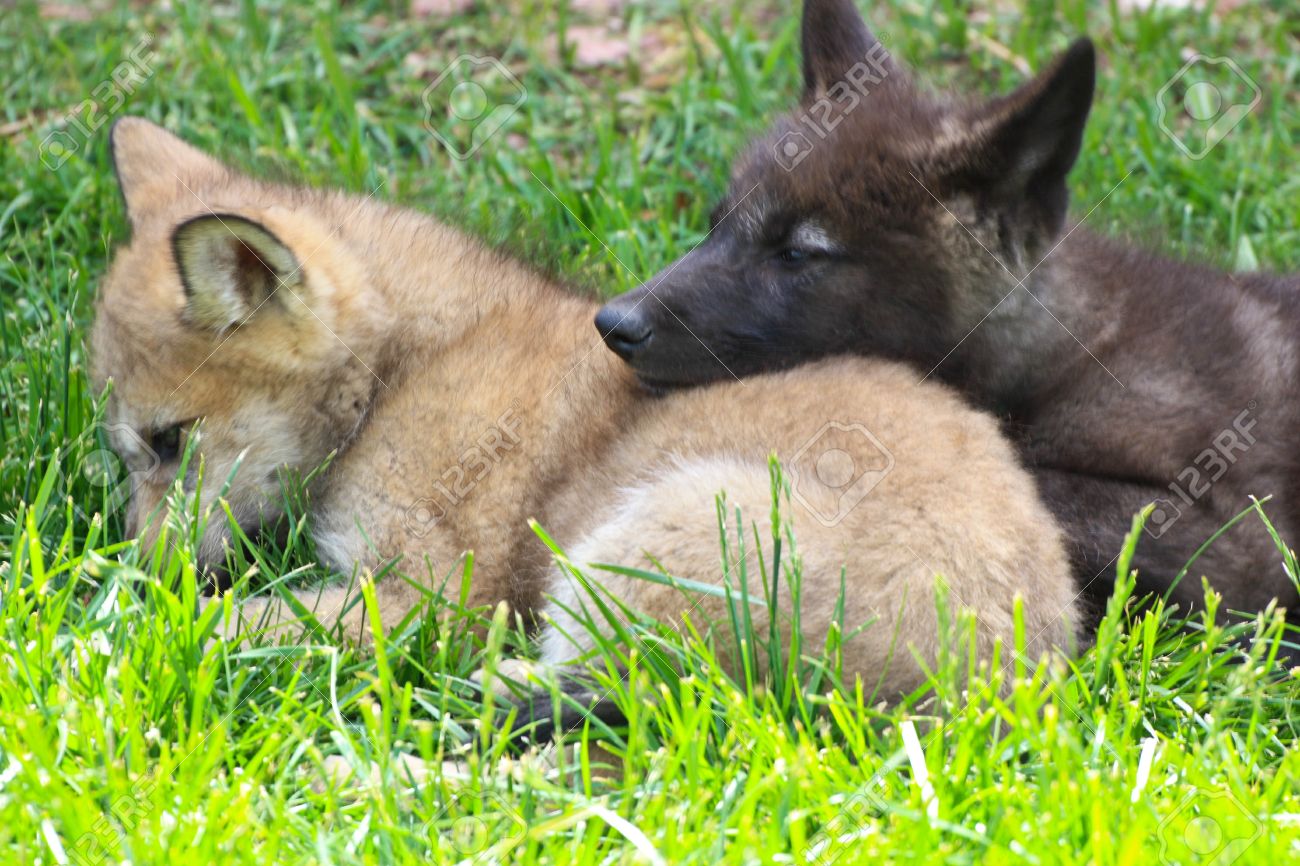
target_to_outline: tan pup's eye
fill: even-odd
[[[160,461],[167,462],[175,460],[179,456],[181,444],[181,436],[183,424],[179,423],[153,433],[150,438],[150,446]]]

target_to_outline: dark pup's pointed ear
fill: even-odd
[[[967,132],[954,143],[952,171],[959,179],[1002,198],[1026,198],[1063,218],[1067,198],[1065,178],[1078,156],[1094,93],[1096,58],[1092,42],[1085,38],[1077,40],[1042,73],[1009,95],[980,108],[967,118]]]
[[[179,194],[191,198],[186,186],[195,191],[225,174],[226,170],[221,163],[154,123],[139,117],[123,117],[114,123],[110,132],[110,149],[114,167],[126,206],[128,217],[133,225],[138,225],[144,215],[167,204]]]
[[[186,320],[195,326],[220,332],[245,321],[261,308],[279,288],[288,288],[288,293],[281,293],[281,305],[289,305],[304,279],[298,259],[286,245],[260,223],[230,214],[208,214],[182,223],[173,233],[173,251],[186,294]]]
[[[879,70],[886,81],[899,71],[883,47],[869,29],[852,0],[804,0],[802,20],[802,50],[805,100],[822,97],[833,84],[846,78],[857,64],[866,64]]]

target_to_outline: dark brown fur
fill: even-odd
[[[1115,561],[1135,511],[1164,499],[1182,512],[1150,526],[1138,549],[1139,591],[1166,592],[1186,610],[1203,604],[1200,575],[1207,575],[1230,609],[1260,611],[1275,597],[1294,610],[1298,596],[1261,521],[1250,517],[1216,542],[1175,589],[1170,586],[1200,545],[1256,497],[1274,497],[1266,509],[1285,539],[1297,537],[1297,365],[1300,361],[1300,283],[1295,276],[1237,275],[1178,262],[1091,233],[1067,218],[1066,176],[1077,156],[1094,89],[1093,45],[1081,39],[1042,73],[1009,96],[978,104],[923,94],[891,60],[854,106],[837,114],[817,105],[856,63],[880,50],[850,0],[809,0],[804,11],[805,92],[799,107],[740,157],[707,241],[645,285],[611,302],[596,320],[608,344],[626,358],[648,386],[663,389],[784,367],[838,352],[890,356],[959,387],[976,403],[999,414],[1037,476],[1041,491],[1073,542],[1076,578],[1097,600],[1109,593]],[[794,133],[812,146],[793,166],[779,148]],[[1227,443],[1233,461],[1221,472],[1209,451],[1220,451],[1218,443]]]

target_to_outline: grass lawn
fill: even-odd
[[[198,615],[200,587],[183,551],[143,550],[126,538],[86,371],[85,328],[108,253],[128,231],[107,152],[107,119],[144,114],[231,162],[419,206],[534,258],[589,292],[609,296],[636,285],[701,238],[732,154],[798,91],[797,16],[786,4],[530,0],[506,3],[176,3],[4,3],[0,29],[0,442],[0,861],[17,864],[408,863],[851,863],[870,862],[1276,864],[1300,858],[1300,755],[1295,750],[1300,679],[1269,664],[1270,641],[1256,642],[1249,658],[1234,637],[1281,631],[1275,618],[1219,628],[1159,607],[1137,611],[1121,582],[1095,645],[1069,666],[1033,675],[1007,651],[1005,670],[967,688],[955,664],[940,665],[931,687],[899,706],[881,706],[867,685],[835,691],[809,672],[834,649],[811,648],[766,683],[734,683],[717,673],[707,638],[666,637],[644,622],[629,635],[642,661],[627,682],[609,682],[631,723],[601,748],[588,748],[600,725],[573,733],[555,769],[515,760],[489,731],[505,722],[500,704],[476,698],[468,674],[525,645],[517,625],[455,604],[460,573],[451,575],[437,614],[385,625],[371,654],[338,647],[323,632],[296,646],[230,646],[213,637],[215,610]],[[1289,0],[1145,13],[1079,0],[964,5],[953,0],[892,0],[867,10],[887,46],[929,82],[989,93],[1010,87],[1084,31],[1103,53],[1097,103],[1073,183],[1075,210],[1091,224],[1234,268],[1300,269],[1300,61],[1296,16]],[[1259,105],[1200,159],[1191,159],[1157,122],[1160,91],[1194,53],[1229,57],[1260,90]],[[455,158],[425,129],[425,89],[462,53],[497,58],[507,71],[490,95],[517,93],[523,101],[467,160]],[[309,534],[295,534],[283,548],[252,549],[256,591],[316,576]],[[394,752],[458,758],[469,775],[408,790]],[[378,784],[320,785],[324,758],[377,766]],[[672,657],[689,671],[680,681],[663,663]]]

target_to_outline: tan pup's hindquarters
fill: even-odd
[[[649,552],[680,577],[717,584],[722,579],[714,497],[720,491],[767,535],[771,506],[767,459],[776,452],[791,475],[795,501],[786,507],[804,564],[804,646],[823,643],[845,568],[849,589],[845,628],[876,621],[845,647],[846,673],[874,683],[896,642],[886,687],[905,691],[919,682],[909,646],[927,661],[937,655],[934,577],[943,575],[953,603],[975,613],[984,652],[995,638],[1012,643],[1014,598],[1024,597],[1031,654],[1071,643],[1073,596],[1059,534],[992,421],[901,365],[848,359],[657,399],[644,394],[621,362],[595,344],[592,304],[565,293],[521,265],[423,215],[353,196],[264,184],[230,170],[149,122],[128,118],[113,131],[113,150],[133,229],[103,283],[91,342],[96,382],[115,381],[108,411],[116,447],[139,466],[145,446],[166,442],[177,425],[190,436],[197,425],[207,507],[233,467],[240,467],[225,497],[239,522],[252,525],[273,512],[283,469],[306,475],[334,453],[329,470],[311,486],[311,520],[318,551],[335,570],[373,569],[399,555],[405,574],[437,584],[473,549],[472,606],[508,601],[526,614],[541,609],[546,593],[573,602],[572,590],[527,524],[534,517],[578,563],[607,562],[646,567]],[[698,602],[693,621],[721,612],[715,601],[591,569],[586,572],[634,607],[674,624]],[[173,452],[134,474],[129,523],[151,540],[157,529],[144,523],[170,487],[180,462]],[[375,587],[384,621],[391,625],[424,599],[420,591],[396,576]],[[201,541],[201,565],[219,568],[230,532],[218,512]],[[328,621],[342,609],[344,589],[300,592],[300,600]],[[547,661],[570,659],[582,650],[551,631],[541,637]],[[364,610],[357,604],[346,614],[345,635],[365,638]]]
[[[994,423],[942,386],[916,385],[917,374],[900,364],[843,359],[670,396],[611,451],[597,483],[607,492],[585,489],[572,496],[574,509],[597,510],[608,517],[567,548],[575,566],[606,563],[653,568],[648,553],[673,574],[720,584],[720,551],[716,528],[715,493],[725,490],[729,514],[740,507],[745,524],[750,578],[758,572],[751,527],[770,540],[771,493],[766,455],[780,456],[795,494],[781,512],[791,522],[802,567],[802,645],[813,650],[823,644],[845,580],[844,633],[872,624],[844,645],[844,671],[892,694],[915,687],[921,676],[912,649],[931,664],[937,651],[936,576],[943,577],[952,607],[975,615],[981,657],[988,658],[994,639],[1002,640],[1005,663],[1014,645],[1016,599],[1023,599],[1028,661],[1054,648],[1072,649],[1078,624],[1075,597],[1058,528],[1039,504],[1032,483]],[[602,588],[662,622],[727,623],[726,602],[590,567],[583,573]],[[865,448],[883,448],[893,459],[872,489],[841,515],[826,508],[845,493],[821,483],[820,459],[869,435]],[[543,630],[542,657],[549,664],[562,664],[592,649],[591,637],[568,615],[587,595],[557,569],[545,615],[559,627]],[[819,428],[828,424],[851,434],[817,451]],[[757,603],[751,611],[759,635],[767,632],[766,607]],[[753,406],[778,406],[782,412],[754,412]],[[781,612],[789,616],[788,585]],[[851,453],[859,462],[873,454]]]

